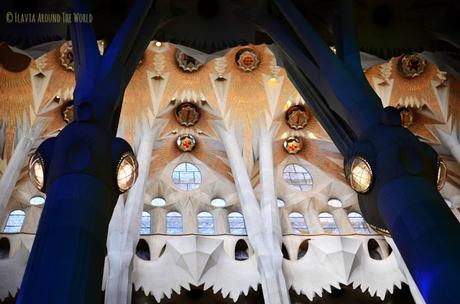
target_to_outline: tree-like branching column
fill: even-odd
[[[400,126],[400,112],[394,108],[383,108],[378,97],[366,81],[360,65],[360,56],[352,29],[352,1],[343,0],[341,12],[337,17],[337,29],[336,56],[290,0],[260,0],[256,10],[249,12],[249,18],[270,36],[276,44],[273,49],[289,74],[290,78],[345,158],[346,175],[352,180],[359,179],[369,187],[354,187],[358,192],[360,206],[366,220],[378,230],[390,232],[394,240],[427,303],[457,303],[460,295],[458,274],[460,270],[460,225],[444,202],[436,187],[439,167],[438,156],[430,146],[421,142],[410,131]]]
[[[157,13],[152,0],[136,0],[126,20],[103,54],[99,52],[95,34],[90,23],[72,23],[71,28],[72,42],[76,65],[76,87],[74,92],[75,120],[61,131],[57,137],[46,140],[37,150],[44,169],[44,184],[42,190],[48,194],[22,284],[17,303],[102,303],[102,277],[108,224],[120,190],[117,185],[116,170],[123,155],[132,149],[124,140],[115,137],[124,91],[135,69],[155,31],[165,19]],[[80,13],[88,12],[82,0],[76,0],[73,10]]]

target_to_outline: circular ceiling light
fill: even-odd
[[[42,191],[44,187],[45,175],[44,171],[45,169],[43,158],[40,153],[37,151],[30,157],[29,162],[29,177],[31,182],[34,186],[34,187],[40,191]]]
[[[285,150],[290,154],[296,154],[302,150],[303,145],[302,140],[300,137],[296,136],[291,136],[287,138],[286,139],[283,145]]]
[[[138,170],[138,164],[136,159],[133,153],[129,152],[123,154],[119,162],[116,170],[117,178],[117,183],[119,190],[121,193],[125,192],[131,188],[134,184],[137,178]]]
[[[215,198],[211,200],[211,205],[215,207],[225,207],[226,203],[224,199],[219,198]]]
[[[62,44],[59,51],[59,59],[61,64],[64,68],[66,70],[73,71],[75,70],[74,55],[73,50],[72,41],[67,41]],[[97,42],[99,53],[102,55],[104,52],[104,41],[100,40],[97,41]]]
[[[372,169],[367,161],[363,158],[359,156],[355,156],[351,161],[347,171],[347,178],[349,182],[351,187],[356,191],[360,193],[366,193],[369,189],[372,183],[373,175]]]
[[[182,135],[177,138],[176,143],[178,149],[183,152],[188,152],[192,151],[195,147],[196,143],[196,139],[190,134],[185,134],[187,135]]]
[[[72,49],[72,45],[71,41],[68,41],[63,44],[60,48],[60,54],[59,58],[62,66],[67,70],[75,71],[74,70],[74,58]]]
[[[400,73],[404,76],[408,78],[414,78],[422,74],[425,70],[427,63],[427,61],[419,56],[420,55],[413,54],[411,55],[406,55],[402,56],[400,60],[398,65]]]
[[[70,101],[63,109],[62,114],[63,120],[64,120],[66,124],[68,124],[74,120],[74,108],[73,101]]]
[[[401,125],[406,128],[408,128],[413,124],[414,118],[414,112],[409,108],[408,108],[405,107],[400,109]]]
[[[441,190],[443,187],[445,183],[447,175],[447,166],[445,162],[440,158],[438,159],[437,168],[437,186],[438,190]]]
[[[180,125],[187,127],[189,127],[195,125],[198,121],[200,117],[200,113],[197,106],[193,103],[189,102],[184,102],[177,106],[175,113],[176,119]]]
[[[246,72],[250,72],[256,69],[259,65],[260,61],[257,54],[253,49],[249,48],[242,48],[237,52],[235,56],[235,60],[237,64],[240,69]]]
[[[29,201],[30,204],[33,205],[41,205],[45,203],[45,198],[44,198],[41,196],[33,196]]]
[[[285,118],[287,123],[289,127],[296,130],[303,129],[307,124],[309,117],[309,115],[306,109],[303,105],[293,105],[295,106],[290,106],[286,112]]]
[[[328,200],[327,204],[332,207],[337,208],[341,208],[343,206],[342,202],[338,199],[334,198],[332,198]]]
[[[198,70],[203,64],[198,60],[186,54],[182,51],[181,50],[177,50],[176,55],[176,60],[179,67],[184,71],[189,72],[193,72]]]
[[[160,207],[165,206],[166,202],[164,198],[160,197],[156,197],[151,200],[151,205],[155,206],[156,207]]]

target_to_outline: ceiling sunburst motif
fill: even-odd
[[[237,52],[235,56],[235,60],[238,66],[242,71],[247,72],[251,72],[256,69],[259,65],[260,61],[256,51],[250,48],[242,48]]]
[[[296,154],[301,151],[303,147],[302,138],[297,136],[290,136],[284,141],[283,145],[287,153],[292,154]]]
[[[289,108],[286,112],[286,121],[290,128],[297,130],[302,129],[307,125],[307,124],[309,116],[308,113],[303,105],[294,105]]]
[[[177,49],[176,54],[176,60],[178,65],[183,71],[188,72],[192,72],[196,71],[202,67],[203,63],[193,57],[186,54],[182,51]]]
[[[256,139],[260,123],[277,126],[274,132],[276,159],[281,160],[289,156],[304,158],[322,170],[343,180],[341,157],[336,151],[329,137],[288,78],[285,70],[277,66],[273,53],[264,45],[252,45],[230,49],[224,56],[210,60],[192,73],[185,73],[177,66],[176,55],[180,51],[171,43],[162,43],[158,48],[154,43],[146,51],[125,92],[120,121],[126,130],[125,138],[132,143],[131,134],[137,121],[148,112],[150,121],[161,120],[164,124],[157,139],[167,145],[160,153],[167,153],[160,166],[182,154],[177,145],[178,137],[189,134],[201,142],[190,153],[226,176],[231,177],[224,149],[213,126],[215,120],[236,126],[245,161],[252,177],[257,181],[257,152]],[[403,115],[403,123],[413,132],[429,143],[439,143],[432,125],[453,129],[458,124],[460,112],[458,108],[459,82],[441,71],[428,61],[425,66],[414,57],[409,66],[418,75],[412,78],[401,74],[398,64],[403,61],[402,57],[397,57],[384,64],[371,67],[365,74],[386,105],[410,109],[413,115]],[[63,68],[60,58],[62,48],[70,48],[66,45],[55,49],[31,62],[28,68],[22,72],[12,73],[0,68],[0,75],[2,92],[1,115],[10,121],[6,141],[14,142],[14,122],[22,119],[32,106],[47,115],[51,120],[45,133],[54,135],[65,126],[65,120],[70,120],[70,109],[67,102],[73,99],[73,90],[75,86],[74,73]],[[242,72],[234,59],[247,51],[251,58],[255,53],[256,68],[249,73]],[[288,154],[282,145],[289,137],[302,139],[303,147],[293,156]],[[452,161],[448,161],[449,173]],[[387,95],[380,93],[388,89]],[[317,155],[328,155],[319,159]],[[216,165],[223,162],[224,166]]]
[[[426,64],[427,66],[427,61],[416,54],[411,54],[413,55],[405,55],[401,57],[400,58],[398,64],[398,68],[402,75],[409,78],[414,78],[421,75],[425,70]]]
[[[188,152],[192,151],[195,147],[196,143],[196,140],[194,136],[190,134],[187,134],[183,135],[177,137],[176,144],[178,149],[183,152]]]
[[[175,112],[176,118],[179,124],[186,127],[189,127],[194,125],[199,121],[200,117],[200,112],[198,108],[194,103],[188,102],[184,102],[177,106]]]
[[[409,124],[408,128],[415,134],[430,143],[439,144],[439,139],[437,135],[433,130],[433,126],[441,126],[447,123],[449,116],[452,111],[449,110],[452,103],[449,99],[451,95],[447,90],[458,81],[453,81],[445,73],[441,71],[433,64],[420,57],[420,55],[411,55],[392,58],[386,63],[374,66],[365,72],[367,78],[371,85],[382,100],[383,106],[392,106],[397,108],[410,109],[413,115],[413,122]],[[406,66],[406,73],[402,71],[402,66]],[[405,116],[409,122],[410,118],[409,115]]]

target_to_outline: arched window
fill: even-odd
[[[319,214],[319,220],[322,227],[325,233],[336,234],[340,233],[339,232],[339,230],[336,224],[334,217],[329,213],[324,212]]]
[[[151,200],[151,205],[156,207],[160,207],[165,206],[166,202],[164,198],[160,197],[156,197]]]
[[[148,243],[143,239],[139,239],[138,243],[136,247],[136,254],[140,259],[148,261],[149,259],[150,261],[150,249]]]
[[[369,227],[363,218],[362,215],[356,212],[350,212],[348,215],[348,219],[349,219],[355,232],[359,233],[368,234],[370,233]]]
[[[20,232],[24,221],[25,216],[25,212],[22,210],[14,210],[12,211],[11,211],[8,217],[6,224],[4,228],[4,232],[12,233],[16,232]]]
[[[300,259],[305,256],[308,250],[309,244],[309,239],[305,239],[307,240],[301,241],[303,242],[299,245],[297,259]]]
[[[226,201],[223,199],[219,198],[215,198],[211,200],[211,205],[215,207],[224,207],[226,205]]]
[[[193,164],[186,162],[184,162],[175,167],[173,171],[172,178],[174,184],[180,189],[186,191],[190,191],[196,189],[200,186],[201,182],[201,173],[199,169]]]
[[[30,204],[33,205],[41,205],[45,203],[45,198],[44,198],[41,196],[33,196],[29,201]]]
[[[244,219],[242,214],[238,212],[232,212],[228,214],[229,230],[231,234],[241,235],[245,235],[246,231]]]
[[[301,213],[297,212],[293,212],[288,215],[288,216],[292,229],[295,234],[308,234],[308,228],[305,221],[304,217]]]
[[[279,199],[277,199],[277,205],[280,209],[281,208],[285,206],[285,202],[283,200]]]
[[[172,212],[168,212],[166,216],[166,232],[169,234],[179,234],[183,233],[183,229],[182,216],[179,212],[173,211]]]
[[[305,192],[311,190],[313,183],[312,177],[306,168],[296,164],[289,164],[284,168],[283,173],[283,177],[286,182],[287,183],[301,191]]]
[[[140,229],[140,234],[150,234],[151,232],[151,216],[149,212],[143,211],[142,213]]]
[[[214,234],[214,219],[212,214],[208,212],[201,212],[197,214],[197,219],[198,233],[203,234]]]
[[[341,208],[343,204],[342,203],[339,199],[333,198],[332,198],[328,200],[327,204],[332,207],[337,208]]]
[[[240,261],[247,260],[249,257],[248,250],[248,246],[246,242],[242,239],[241,239],[239,240],[238,240],[235,246],[235,260]]]

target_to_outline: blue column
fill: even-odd
[[[45,189],[47,197],[20,290],[17,303],[30,304],[34,303],[55,304],[74,303],[79,304],[102,303],[102,280],[108,224],[119,193],[116,181],[116,168],[123,153],[131,151],[129,145],[124,141],[115,137],[124,91],[139,61],[159,24],[165,20],[151,7],[153,0],[136,0],[127,18],[102,56],[99,52],[94,32],[91,24],[75,23],[71,25],[71,30],[76,70],[76,87],[74,93],[75,121],[64,128],[56,138],[46,140],[38,149],[42,155],[45,163]],[[74,10],[82,13],[87,12],[84,0],[75,0]]]

